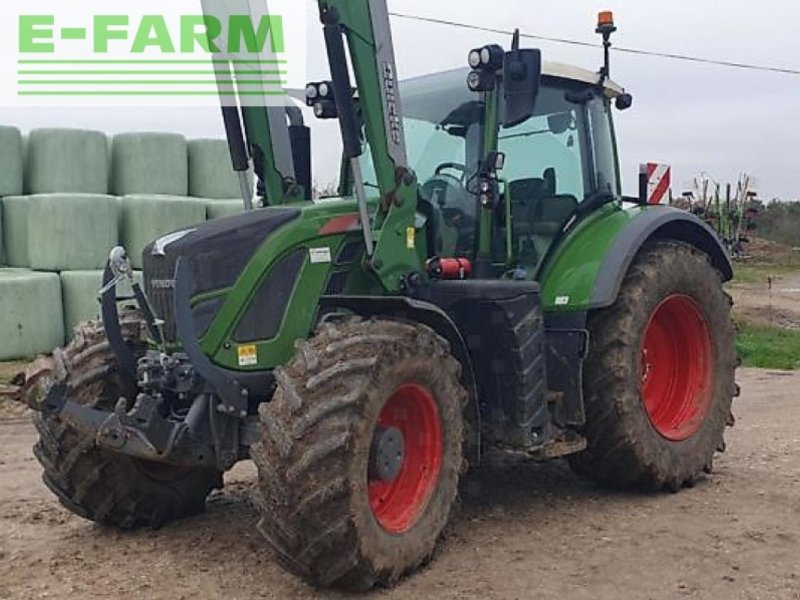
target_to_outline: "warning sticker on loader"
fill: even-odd
[[[310,260],[312,264],[327,264],[332,262],[332,256],[330,248],[326,247],[322,248],[311,248],[309,252],[310,252]]]
[[[247,346],[242,346],[238,347],[238,363],[240,367],[256,366],[258,363],[258,351],[256,345],[249,345]]]
[[[406,243],[407,249],[412,250],[416,249],[416,230],[413,226],[406,229]]]

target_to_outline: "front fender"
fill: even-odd
[[[466,451],[468,459],[473,466],[479,464],[481,459],[480,444],[481,417],[478,402],[478,388],[471,358],[466,343],[457,326],[442,309],[432,304],[411,298],[399,296],[378,297],[374,296],[323,296],[319,303],[321,308],[330,310],[345,309],[365,318],[378,317],[388,317],[402,319],[417,323],[421,323],[430,327],[449,342],[451,351],[462,367],[461,380],[469,396],[468,406],[466,410],[468,427],[466,435]]]
[[[607,307],[615,302],[624,279],[635,257],[646,243],[655,240],[676,240],[692,245],[706,254],[713,265],[721,274],[724,282],[733,278],[732,264],[722,244],[712,228],[692,214],[667,206],[637,206],[630,208],[608,207],[587,218],[568,234],[545,269],[542,277],[543,303],[547,312],[554,313],[589,311]]]

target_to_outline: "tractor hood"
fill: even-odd
[[[158,316],[165,321],[165,336],[168,341],[175,342],[175,326],[173,300],[175,285],[175,273],[178,259],[187,260],[192,281],[190,291],[192,297],[211,292],[232,287],[256,252],[273,232],[298,218],[301,213],[300,209],[284,208],[269,208],[202,224],[193,228],[169,234],[148,245],[143,252],[146,292]]]

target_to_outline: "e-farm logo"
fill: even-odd
[[[77,27],[63,27],[58,30],[62,41],[84,40],[91,39],[94,54],[107,54],[112,41],[128,41],[131,54],[143,54],[149,49],[155,49],[163,54],[192,53],[199,49],[209,53],[222,53],[239,54],[244,46],[248,53],[260,54],[265,50],[268,37],[274,54],[284,53],[283,18],[278,15],[262,15],[256,27],[250,15],[231,15],[228,21],[229,40],[221,41],[223,25],[220,19],[212,15],[181,15],[180,20],[180,30],[176,38],[170,30],[165,17],[158,15],[145,15],[138,24],[131,24],[131,17],[124,15],[95,15],[91,29]],[[56,15],[20,15],[19,20],[19,53],[45,53],[54,54],[56,50]],[[228,43],[224,50],[222,44]]]
[[[256,10],[259,1],[203,0],[201,10],[197,0],[141,1],[134,6],[136,13],[108,11],[109,3],[87,2],[92,8],[79,3],[45,2],[54,9],[51,13],[39,12],[44,1],[32,0],[36,7],[28,13],[21,7],[16,17],[16,96],[21,99],[57,98],[62,100],[77,98],[120,99],[145,98],[184,99],[206,96],[215,102],[218,96],[226,100],[253,98],[252,104],[285,103],[294,50],[305,43],[305,20],[293,6],[285,15],[273,5],[306,4],[290,0],[269,0],[271,11],[265,4]],[[144,4],[168,6],[170,15],[145,9]],[[304,67],[305,55],[297,63]]]

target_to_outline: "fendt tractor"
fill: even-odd
[[[116,283],[133,277],[124,248],[112,250],[102,292],[102,322],[81,325],[72,344],[54,354],[52,372],[29,390],[40,438],[35,448],[46,484],[69,510],[88,519],[126,529],[155,526],[202,511],[208,496],[238,461],[253,459],[259,473],[254,500],[260,511],[260,528],[277,561],[315,586],[362,590],[391,584],[429,562],[453,511],[462,477],[489,451],[537,461],[567,457],[575,472],[616,488],[675,492],[709,474],[732,417],[736,360],[730,300],[721,285],[732,277],[732,264],[711,228],[690,214],[623,196],[612,111],[631,107],[633,97],[609,78],[612,13],[602,13],[597,30],[605,45],[605,63],[599,72],[542,61],[541,51],[522,47],[517,33],[509,51],[493,44],[468,52],[469,67],[399,82],[385,0],[318,0],[331,80],[308,85],[304,99],[319,117],[339,120],[343,151],[339,198],[313,202],[309,131],[298,108],[233,105],[223,109],[234,165],[243,172],[253,161],[263,208],[167,235],[144,249],[144,284],[129,298],[117,298]],[[255,203],[244,185],[245,205]]]

